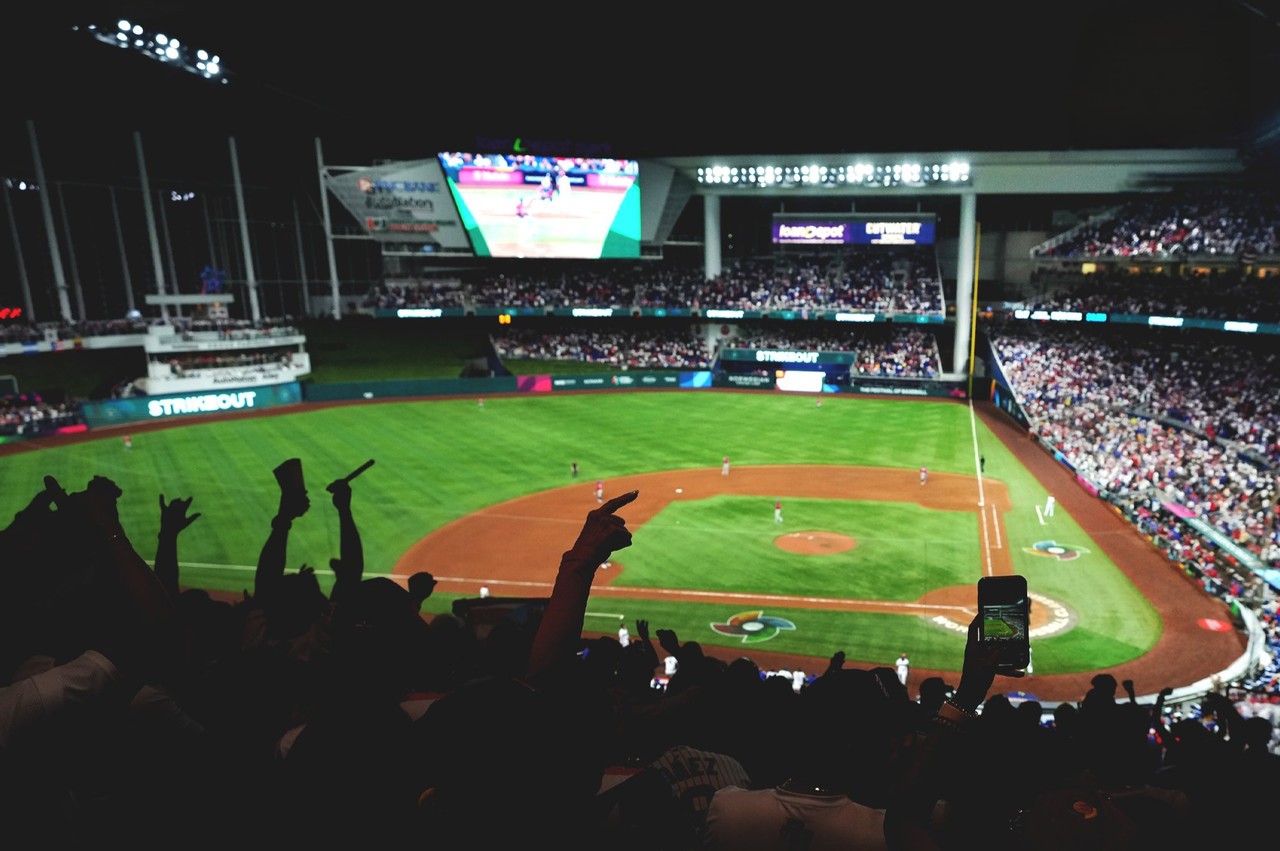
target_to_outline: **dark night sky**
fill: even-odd
[[[417,158],[489,137],[563,140],[607,146],[617,156],[1181,147],[1242,144],[1275,108],[1280,31],[1263,10],[1280,5],[1225,0],[1108,2],[943,4],[887,5],[879,11],[856,4],[710,13],[682,7],[593,5],[577,11],[541,5],[506,11],[498,7],[389,2],[348,7],[309,3],[304,14],[283,15],[270,3],[128,0],[119,4],[75,0],[24,5],[0,60],[6,83],[6,118],[0,129],[5,171],[28,155],[25,120],[35,121],[51,171],[130,168],[132,131],[143,133],[157,170],[220,168],[229,135],[244,149],[300,163],[314,175],[314,138],[322,138],[328,162],[359,165],[380,158]],[[220,87],[70,31],[73,22],[110,24],[121,13],[222,53],[231,83]]]

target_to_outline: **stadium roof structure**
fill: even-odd
[[[343,14],[269,15],[241,0],[199,6],[163,0],[124,0],[116,4],[72,0],[25,6],[13,13],[14,40],[0,55],[0,73],[14,81],[0,128],[0,178],[29,179],[28,134],[36,127],[50,183],[137,181],[134,136],[145,139],[148,171],[157,183],[230,183],[227,138],[234,137],[246,182],[317,191],[317,142],[327,163],[352,166],[423,159],[443,150],[482,150],[490,144],[554,147],[640,159],[646,244],[663,245],[691,198],[833,199],[850,206],[863,196],[911,198],[1053,196],[1165,191],[1186,181],[1238,179],[1279,139],[1277,72],[1280,0],[1247,3],[1218,0],[1089,0],[1063,8],[998,0],[980,7],[868,7],[864,4],[781,20],[686,9],[601,21],[595,11],[559,10],[545,22],[502,11],[444,13],[418,4],[389,2]],[[174,40],[218,59],[216,76],[158,60]],[[124,21],[135,38],[124,50],[99,37]]]
[[[1270,138],[1280,101],[1274,82],[1280,70],[1280,0],[1087,0],[1066,6],[997,0],[982,4],[867,5],[758,16],[721,10],[655,7],[604,22],[596,9],[558,9],[544,19],[501,9],[450,11],[395,0],[338,13],[270,14],[243,0],[193,5],[166,0],[71,0],[24,6],[9,14],[14,37],[0,55],[0,68],[11,81],[5,120],[77,125],[90,133],[79,154],[89,159],[93,131],[113,127],[150,134],[182,127],[193,149],[206,137],[323,137],[333,161],[413,160],[440,150],[475,150],[478,140],[518,138],[587,145],[632,159],[698,156],[861,154],[868,152],[1065,151],[1236,148]],[[155,60],[173,41],[218,58],[216,78]],[[140,49],[117,50],[96,37],[122,20],[140,31]]]

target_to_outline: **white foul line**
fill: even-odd
[[[981,455],[978,442],[976,426],[976,418],[972,398],[968,402],[971,430],[971,434],[978,491],[978,504],[982,520],[983,534],[983,547],[986,563],[986,575],[993,575],[993,570],[991,554],[990,534],[985,506],[985,493],[983,481]]]
[[[991,557],[990,534],[986,509],[980,509],[980,516],[982,520],[983,542],[983,550],[986,562],[986,575],[993,575],[993,570]]]
[[[970,418],[972,442],[974,455],[975,469],[978,471],[976,476],[978,485],[979,505],[981,507],[985,506],[985,496],[982,471],[981,453],[979,447],[976,428],[976,417],[974,410],[972,399],[968,402]]]
[[[995,505],[990,506],[992,518],[992,524],[995,531],[996,539],[996,549],[1003,549],[1002,540],[1000,530],[1000,526]]]
[[[1045,525],[1045,520],[1040,505],[1036,504],[1035,509],[1040,525]]]

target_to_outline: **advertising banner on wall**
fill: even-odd
[[[345,173],[326,175],[325,182],[331,193],[359,223],[368,235],[381,242],[421,244],[425,250],[432,248],[471,252],[471,247],[439,162],[435,157],[430,159],[396,163],[359,169]]]
[[[897,246],[934,245],[936,218],[934,214],[806,214],[774,213],[772,225],[772,242],[778,245],[874,245]]]
[[[627,373],[551,376],[551,387],[555,390],[580,390],[603,389],[611,390],[628,389],[640,389],[652,387],[680,387],[680,373],[638,372]]]
[[[738,362],[742,361],[765,365],[842,364],[852,364],[856,356],[854,352],[819,351],[815,350],[744,349],[740,348],[723,348],[720,354],[721,360]]]
[[[136,422],[189,417],[210,414],[243,412],[302,402],[301,385],[297,382],[262,387],[230,389],[225,391],[134,397],[82,403],[82,411],[90,429]]]

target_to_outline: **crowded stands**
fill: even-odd
[[[281,478],[278,509],[263,523],[261,552],[249,588],[233,599],[221,599],[183,581],[180,535],[200,518],[198,493],[159,499],[160,539],[145,549],[116,520],[117,501],[153,497],[124,492],[107,476],[83,483],[31,483],[31,502],[0,533],[7,554],[0,726],[4,813],[11,819],[56,823],[62,837],[124,838],[145,824],[149,833],[231,842],[245,831],[304,842],[356,842],[375,847],[414,841],[471,848],[510,848],[533,832],[552,832],[558,848],[742,848],[744,831],[787,831],[787,810],[804,812],[825,847],[1062,847],[1110,847],[1143,848],[1211,842],[1226,812],[1262,813],[1280,775],[1270,746],[1277,724],[1264,705],[1238,706],[1224,689],[1205,694],[1195,718],[1165,709],[1166,687],[1097,674],[1078,701],[1059,703],[1047,725],[1038,701],[1012,700],[972,622],[958,683],[931,678],[909,692],[892,667],[846,667],[844,649],[835,648],[825,669],[797,690],[791,677],[766,676],[748,654],[726,663],[662,626],[637,620],[634,639],[581,632],[594,574],[632,539],[625,520],[633,492],[602,503],[569,538],[541,618],[473,619],[469,607],[425,620],[418,613],[437,585],[431,573],[417,572],[402,583],[367,574],[358,528],[358,482],[334,481],[323,506]],[[286,556],[291,525],[308,511],[327,510],[337,531],[333,587],[326,593],[309,566],[289,571]],[[1231,833],[1239,841],[1262,841],[1266,819],[1251,818]],[[678,661],[662,689],[654,688],[660,649]],[[972,782],[974,766],[995,754],[1010,765]],[[1160,693],[1155,702],[1138,702],[1135,689]]]
[[[731,260],[722,273],[708,280],[700,267],[671,263],[641,262],[598,262],[541,266],[535,263],[453,273],[445,280],[395,279],[375,287],[363,300],[365,309],[392,309],[404,307],[549,309],[572,307],[735,309],[762,311],[855,311],[941,315],[945,312],[940,273],[932,246],[909,249],[868,249],[832,253],[823,259],[776,257]]]
[[[1276,639],[1274,590],[1220,542],[1226,540],[1268,568],[1280,565],[1280,481],[1275,470],[1280,458],[1280,428],[1274,403],[1278,397],[1276,353],[1265,341],[1244,341],[1182,331],[1066,330],[1010,321],[992,327],[993,352],[1035,435],[1122,512],[1178,565],[1231,606],[1248,606],[1258,613],[1272,644]],[[1250,686],[1266,694],[1277,695],[1274,662]],[[1182,521],[1199,519],[1222,538],[1218,541]]]
[[[1113,216],[1083,224],[1037,253],[1041,256],[1060,258],[1152,258],[1156,259],[1237,258],[1247,259],[1280,254],[1280,200],[1272,193],[1250,186],[1212,186],[1144,196],[1123,205]]]

